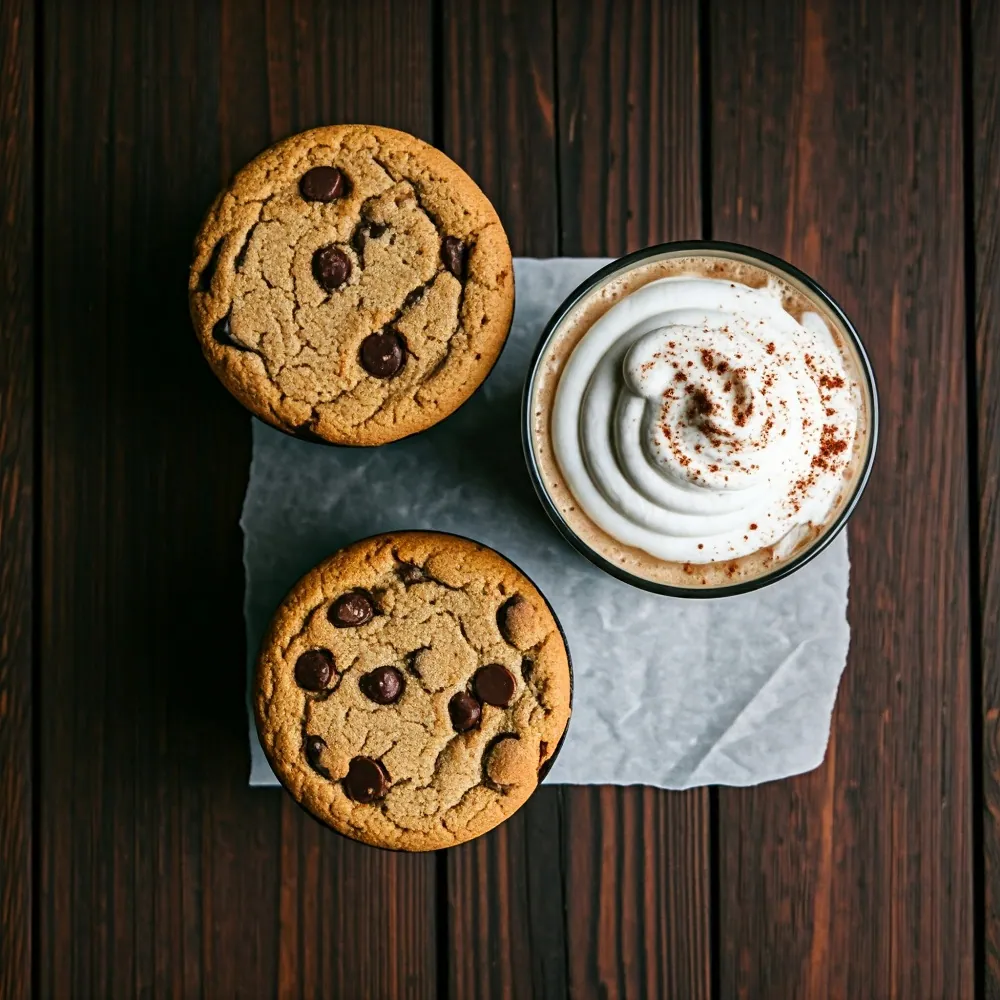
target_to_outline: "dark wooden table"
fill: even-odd
[[[0,0],[0,997],[412,997],[1000,997],[1000,12],[995,0],[354,0]],[[232,171],[274,139],[319,123],[368,120],[409,130],[441,146],[475,177],[498,206],[517,255],[612,255],[660,240],[709,236],[752,243],[788,258],[824,282],[862,330],[879,378],[883,425],[876,473],[852,525],[851,648],[825,764],[811,775],[751,789],[544,788],[518,816],[479,842],[433,856],[392,856],[329,835],[278,791],[248,789],[239,512],[250,458],[249,421],[201,362],[185,309],[189,244],[208,201]]]

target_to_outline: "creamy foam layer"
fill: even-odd
[[[843,505],[856,469],[866,427],[866,410],[852,358],[834,324],[806,297],[782,279],[746,262],[715,258],[671,259],[642,265],[594,293],[570,314],[540,365],[535,394],[535,450],[547,489],[571,527],[594,549],[640,576],[683,585],[715,585],[762,574],[815,539]]]

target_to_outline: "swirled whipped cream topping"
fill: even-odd
[[[711,277],[677,276],[652,281],[618,301],[590,327],[574,348],[559,379],[551,416],[552,445],[567,486],[585,513],[612,538],[663,561],[701,563],[736,559],[770,546],[778,558],[791,552],[829,518],[846,485],[859,415],[858,388],[826,323],[814,312],[796,318],[782,307],[782,289],[775,280],[760,288]]]

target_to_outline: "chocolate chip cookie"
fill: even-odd
[[[196,239],[189,281],[190,312],[205,356],[225,386],[256,416],[292,434],[339,444],[378,445],[423,430],[450,414],[480,386],[500,353],[510,328],[514,295],[512,261],[507,239],[493,206],[473,181],[447,156],[411,135],[378,126],[345,125],[319,128],[288,138],[264,152],[238,173],[212,205]]]
[[[405,532],[378,536],[353,544],[311,570],[290,592],[276,614],[260,651],[255,688],[256,719],[263,748],[282,783],[318,819],[352,838],[383,847],[418,851],[453,846],[490,830],[517,810],[532,794],[558,747],[570,718],[570,665],[564,638],[550,608],[530,580],[494,551],[460,537],[426,532]]]

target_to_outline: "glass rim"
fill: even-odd
[[[522,446],[532,485],[548,517],[567,542],[583,556],[610,575],[639,589],[664,596],[701,600],[733,596],[753,592],[788,577],[823,552],[843,530],[857,506],[870,478],[877,450],[879,406],[875,376],[870,360],[855,326],[830,294],[812,277],[776,255],[739,243],[711,240],[687,240],[655,244],[622,256],[599,269],[574,288],[549,318],[533,354],[522,392],[521,418]],[[573,308],[597,287],[613,277],[653,258],[667,255],[712,253],[749,258],[798,282],[830,311],[842,327],[857,358],[860,374],[871,402],[867,447],[849,499],[819,538],[800,553],[769,572],[752,579],[718,586],[684,587],[653,581],[624,569],[607,559],[580,538],[564,518],[545,487],[534,451],[533,408],[532,403],[540,363],[556,331]]]

